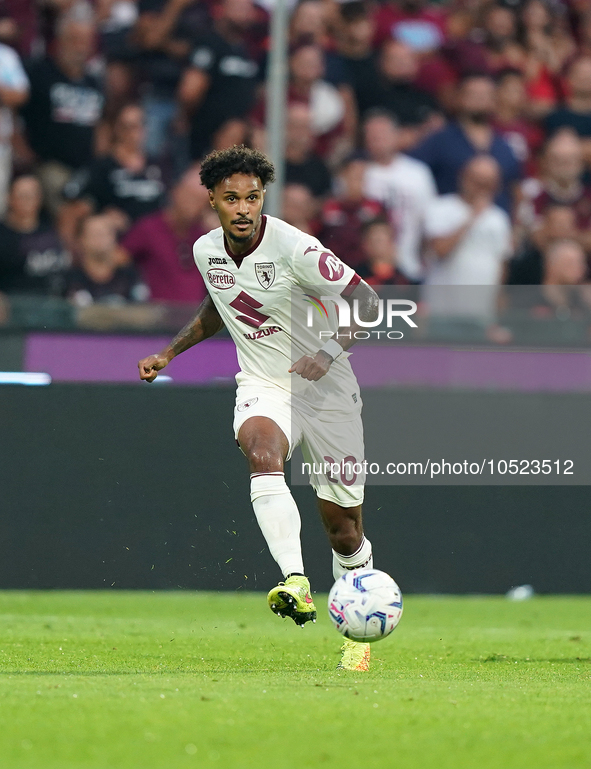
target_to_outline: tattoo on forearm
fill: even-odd
[[[171,342],[169,346],[176,356],[198,343],[212,336],[220,330],[223,326],[223,322],[211,300],[208,296],[200,306],[196,316],[188,323],[184,326]]]

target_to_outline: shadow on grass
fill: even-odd
[[[474,661],[485,663],[544,663],[562,663],[566,664],[587,663],[591,663],[591,657],[545,658],[519,658],[511,657],[504,655],[494,654],[487,657],[482,657]]]
[[[109,676],[140,675],[144,674],[155,675],[188,674],[203,672],[198,670],[143,670],[97,670],[91,671],[69,670],[57,670],[53,671],[43,670],[0,670],[0,676],[62,676],[68,675],[75,676]]]
[[[79,676],[83,677],[102,676],[127,676],[146,675],[153,676],[176,675],[181,676],[206,675],[211,682],[216,680],[208,677],[215,675],[227,675],[234,676],[238,674],[242,675],[255,674],[253,675],[275,672],[270,668],[236,668],[230,669],[194,668],[189,669],[185,668],[180,669],[168,668],[156,670],[152,669],[120,670],[79,670],[75,669],[53,670],[0,670],[0,678],[8,676]],[[333,668],[298,668],[284,668],[281,675],[292,674],[300,676],[308,674],[325,673],[325,674],[338,672]]]

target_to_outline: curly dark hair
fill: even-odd
[[[268,183],[275,181],[275,170],[273,165],[263,153],[257,150],[249,148],[244,145],[235,145],[226,149],[213,151],[204,158],[201,167],[200,176],[203,186],[212,191],[219,182],[237,173],[260,177],[264,189]]]

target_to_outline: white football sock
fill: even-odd
[[[364,536],[361,544],[357,551],[349,556],[342,555],[333,550],[333,574],[335,581],[349,570],[364,568],[373,568],[373,559],[371,542]]]
[[[298,508],[286,483],[283,471],[274,473],[252,473],[251,478],[251,499],[256,517],[271,554],[280,567],[284,577],[294,572],[304,574],[300,537],[301,523]]]

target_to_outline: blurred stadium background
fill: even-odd
[[[419,769],[571,769],[591,766],[589,680],[591,658],[588,484],[591,373],[591,6],[583,0],[0,0],[0,766],[4,769],[127,769],[343,767]],[[574,461],[574,477],[495,477],[495,485],[414,485],[410,476],[367,488],[365,518],[379,567],[393,573],[406,598],[400,630],[374,648],[369,673],[337,671],[340,641],[318,598],[318,624],[301,631],[269,613],[262,595],[279,576],[251,512],[247,469],[230,431],[237,355],[224,332],[173,361],[155,385],[139,383],[136,360],[158,350],[192,316],[206,289],[192,261],[192,242],[217,225],[197,172],[206,152],[243,142],[268,152],[278,167],[278,182],[269,189],[267,211],[316,236],[379,290],[417,301],[416,326],[392,345],[359,344],[351,359],[362,386],[369,447],[380,432],[383,460],[410,461],[454,449],[456,459],[557,459]],[[315,591],[330,588],[330,557],[310,488],[295,484],[306,562]],[[530,585],[541,596],[525,601],[504,600],[509,588]],[[480,456],[457,454],[465,437]]]
[[[157,349],[189,319],[206,290],[192,262],[191,243],[216,224],[197,174],[204,153],[241,142],[269,151],[281,170],[267,210],[316,235],[376,287],[398,286],[419,301],[419,328],[405,335],[385,369],[371,354],[360,375],[371,414],[373,388],[408,433],[437,398],[445,415],[447,395],[458,393],[483,414],[508,397],[515,409],[537,397],[537,419],[563,408],[586,424],[585,399],[591,387],[589,356],[591,321],[591,18],[588,3],[577,0],[450,0],[444,3],[421,0],[302,0],[277,7],[271,0],[4,0],[0,4],[0,492],[5,548],[0,570],[2,588],[134,588],[267,589],[275,572],[248,505],[246,468],[230,434],[236,354],[224,334],[187,353],[167,369],[172,381],[151,388],[136,381],[136,360]],[[588,592],[591,588],[586,552],[589,533],[585,486],[457,487],[394,486],[369,488],[366,513],[379,561],[410,592],[501,592],[529,582],[540,592]],[[320,590],[329,588],[327,551],[309,489],[295,488],[304,518],[304,539],[311,576]],[[479,153],[494,158],[486,168],[465,166]],[[486,298],[475,303],[473,285],[486,286]],[[442,241],[459,233],[451,248]]]

